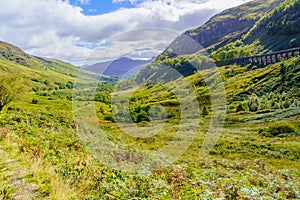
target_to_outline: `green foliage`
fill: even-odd
[[[282,81],[284,81],[286,76],[287,70],[286,66],[285,66],[283,62],[281,65],[280,72],[280,74],[282,78]]]
[[[256,112],[258,109],[259,105],[259,101],[257,96],[256,95],[252,95],[249,100],[249,110],[252,112]]]
[[[248,103],[249,102],[240,102],[237,107],[236,112],[247,111],[249,110]]]
[[[144,122],[142,121],[149,122],[151,121],[150,115],[149,117],[150,106],[144,106],[137,104],[132,104],[132,106],[130,106],[130,114],[132,119],[135,123]]]
[[[94,100],[95,98],[95,101],[101,102],[106,104],[110,104],[111,102],[111,97],[109,93],[107,92],[96,92],[95,96]]]
[[[291,35],[300,33],[300,1],[296,0],[292,0],[294,1],[288,1],[280,6],[276,9],[275,9],[271,15],[264,19],[262,23],[267,25],[268,34],[273,35],[279,34],[282,35]]]
[[[286,133],[291,133],[295,132],[295,127],[293,125],[286,122],[277,122],[279,123],[275,123],[269,126],[269,131],[271,134],[271,135],[275,136]]]
[[[78,101],[83,107],[88,106],[91,100],[95,105],[98,119],[91,119],[92,122],[99,123],[109,141],[117,145],[148,151],[158,150],[173,141],[178,129],[188,127],[191,119],[180,121],[180,102],[169,88],[182,89],[191,84],[195,90],[203,116],[209,115],[210,97],[206,82],[212,83],[213,87],[221,86],[213,83],[216,74],[211,68],[195,73],[191,67],[195,64],[200,66],[204,59],[196,55],[188,55],[169,58],[165,56],[154,65],[150,66],[151,70],[144,69],[142,73],[150,76],[137,76],[137,80],[148,77],[158,80],[159,76],[159,64],[169,66],[183,73],[186,77],[182,78],[187,85],[179,85],[172,73],[165,77],[171,77],[166,87],[157,85],[147,79],[139,81],[150,81],[131,95],[129,109],[132,120],[140,126],[151,126],[152,117],[159,119],[169,118],[163,124],[162,130],[152,138],[132,138],[119,129],[113,118],[110,95],[114,90],[115,84],[102,82],[90,89],[88,79],[97,75],[89,74],[75,86],[74,74],[76,70],[71,66],[51,59],[44,60],[36,58],[29,59],[25,58],[19,62],[12,62],[0,60],[1,70],[10,66],[21,73],[27,81],[26,85],[35,92],[24,94],[20,100],[13,102],[7,111],[0,114],[0,146],[8,146],[4,151],[13,152],[19,158],[28,157],[28,165],[38,168],[36,164],[32,166],[32,160],[37,160],[46,165],[39,168],[42,172],[29,174],[23,178],[28,182],[37,184],[35,189],[43,199],[70,199],[63,196],[51,197],[58,185],[55,176],[60,178],[72,191],[78,192],[71,199],[231,199],[299,199],[299,162],[300,156],[299,139],[295,134],[299,125],[299,69],[299,57],[263,68],[230,66],[230,71],[222,67],[218,68],[224,81],[230,113],[226,118],[226,124],[216,145],[205,158],[199,158],[199,151],[211,125],[209,117],[200,118],[200,127],[188,150],[174,164],[151,171],[147,176],[114,169],[101,163],[82,142],[76,132],[78,124],[73,120],[71,100]],[[227,11],[211,20],[212,23],[217,21],[216,25],[210,24],[199,30],[187,32],[208,46],[222,40],[221,46],[241,36],[266,10],[275,6],[280,1],[255,1],[239,8]],[[220,60],[252,54],[260,49],[260,43],[248,43],[243,40],[219,48],[216,45],[215,57]],[[12,198],[14,190],[2,180],[3,170],[8,168],[0,163],[0,197]],[[135,158],[130,152],[116,153],[104,147],[103,150],[111,153],[113,159],[125,160],[129,157]],[[215,33],[209,41],[202,41],[201,36],[205,33]],[[31,61],[37,63],[32,68],[20,66],[20,63],[32,65]],[[53,176],[43,172],[47,169],[53,169]],[[287,118],[288,122],[269,123]],[[130,80],[124,84],[130,86],[134,81]],[[65,188],[61,188],[60,195],[66,193]],[[283,135],[287,137],[264,138]],[[72,93],[72,89],[79,86],[78,90]],[[87,133],[95,131],[87,127]],[[230,32],[237,28],[235,35]],[[124,118],[121,122],[126,123],[128,119]],[[235,27],[229,26],[236,21]],[[119,111],[120,117],[125,114]],[[33,102],[39,103],[32,107]],[[49,72],[53,78],[44,72]],[[256,133],[260,129],[260,135]]]
[[[178,71],[183,76],[189,76],[195,73],[196,70],[192,63],[184,57],[182,56],[176,56],[178,57],[171,58],[167,58],[161,61],[157,61],[158,64],[168,66]],[[170,73],[172,73],[171,70]],[[195,63],[195,60],[194,61]]]
[[[5,184],[1,186],[0,193],[0,198],[4,200],[8,200],[11,199],[12,196],[14,191],[14,188],[13,188],[6,184]]]
[[[261,129],[260,132],[263,135],[268,137],[280,136],[288,134],[295,133],[296,129],[295,126],[287,122],[277,122],[269,125],[267,129]]]
[[[202,115],[205,116],[209,115],[209,112],[207,107],[205,105],[202,110]]]
[[[33,103],[31,104],[37,104],[38,103],[38,99],[34,98],[33,98],[31,102]]]
[[[259,20],[247,30],[247,33],[243,33],[241,38],[237,37],[226,44],[223,44],[214,48],[211,54],[215,61],[220,61],[229,60],[235,58],[239,58],[251,55],[255,55],[260,54],[267,52],[272,52],[286,49],[291,48],[299,47],[300,43],[300,15],[299,8],[300,4],[299,0],[289,0],[282,2],[278,1],[273,3],[274,9],[270,9],[260,16],[258,16]]]
[[[142,110],[141,112],[137,114],[135,122],[137,123],[145,121],[143,122],[150,122],[151,120],[151,118],[150,118],[148,113]]]
[[[0,75],[0,111],[8,104],[12,101],[19,95],[22,90],[21,80],[17,74],[9,73],[5,72]]]
[[[229,44],[216,50],[211,53],[212,58],[216,61],[222,61],[231,60],[235,58],[240,58],[244,57],[249,56],[258,52],[259,48],[256,43],[255,43],[248,45],[244,44],[243,41],[239,40],[235,41],[237,42],[231,43]]]

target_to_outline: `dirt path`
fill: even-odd
[[[18,160],[10,157],[9,153],[4,150],[1,144],[0,145],[0,199],[3,200],[9,199],[12,200],[28,200],[37,199],[37,194],[38,194],[35,190],[36,185],[31,183],[26,183],[24,176],[28,174],[28,170],[22,166],[21,162]]]

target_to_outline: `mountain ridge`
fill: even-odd
[[[210,19],[204,24],[196,28],[189,30],[185,32],[181,35],[176,38],[166,49],[161,55],[159,55],[157,60],[163,60],[166,58],[170,58],[178,56],[171,53],[176,51],[176,54],[181,55],[185,53],[180,48],[184,42],[184,37],[188,37],[192,39],[201,45],[205,51],[211,52],[212,50],[225,45],[231,42],[233,42],[239,39],[253,27],[257,21],[262,18],[263,15],[279,5],[281,3],[285,0],[268,0],[267,2],[262,0],[255,0],[233,8],[227,9],[220,13],[214,16]]]
[[[149,64],[153,61],[154,61],[154,57],[148,60],[141,60],[133,59],[126,57],[120,57],[120,58],[110,61],[102,62],[87,66],[82,67],[87,70],[106,75],[121,78],[128,78],[133,76],[139,73],[140,70],[145,66]]]

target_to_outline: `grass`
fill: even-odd
[[[20,198],[25,199],[42,198],[46,197],[50,199],[70,199],[78,195],[75,191],[75,189],[71,187],[63,181],[61,177],[57,174],[52,166],[44,160],[39,158],[32,158],[30,155],[16,151],[16,144],[11,137],[15,137],[12,135],[8,135],[5,141],[5,144],[2,140],[1,145],[2,158],[2,162],[6,167],[6,171],[1,171],[1,177],[6,177],[2,179],[2,190],[1,194],[3,199],[9,199],[13,198],[20,199]]]
[[[149,175],[137,174],[115,169],[103,160],[99,161],[91,149],[84,146],[76,133],[72,118],[72,102],[63,97],[52,95],[54,100],[48,100],[48,97],[32,93],[24,95],[17,101],[10,104],[11,110],[7,110],[0,116],[2,145],[10,158],[18,160],[18,167],[27,170],[21,178],[25,180],[25,185],[31,185],[31,193],[39,198],[62,199],[93,199],[102,198],[107,199],[116,198],[120,199],[145,198],[157,199],[184,198],[255,198],[259,196],[282,198],[298,198],[299,176],[299,138],[295,136],[267,138],[258,134],[259,127],[264,126],[269,122],[257,122],[250,120],[236,120],[232,117],[239,119],[248,118],[254,113],[233,113],[213,150],[205,157],[199,157],[199,152],[208,128],[209,117],[201,117],[200,122],[201,126],[190,147],[175,163],[170,166],[151,171]],[[102,129],[106,131],[106,135],[112,143],[117,143],[128,149],[133,147],[148,152],[159,150],[166,145],[173,139],[178,128],[178,119],[172,118],[166,123],[161,122],[164,126],[159,133],[149,138],[139,138],[133,137],[124,132],[115,123],[104,120],[99,114],[99,118],[91,127],[100,125]],[[153,104],[157,93],[164,95],[163,88],[152,88],[151,91],[143,90],[138,91],[134,94],[139,100],[146,99]],[[12,196],[18,194],[23,194],[17,192],[21,186],[11,187],[8,182],[2,188],[4,194]],[[113,158],[127,159],[126,154],[116,153]],[[97,101],[95,110],[100,110],[105,104]],[[299,116],[295,115],[289,121],[296,123]],[[39,101],[36,105],[31,102],[34,97]],[[173,104],[166,103],[172,110],[176,109]],[[139,130],[139,126],[133,126],[130,130]],[[88,106],[87,102],[81,102],[83,107]],[[131,155],[140,155],[133,151]],[[160,97],[156,101],[161,102]],[[110,149],[105,149],[110,153]],[[11,168],[11,173],[15,172]],[[287,176],[290,181],[286,181]]]
[[[0,114],[0,198],[7,199],[15,198],[48,199],[257,199],[300,199],[300,139],[299,104],[293,106],[287,100],[299,100],[298,90],[299,58],[294,58],[289,60],[262,68],[251,66],[230,65],[230,69],[223,67],[212,70],[204,70],[191,76],[160,85],[150,84],[138,88],[130,82],[123,81],[126,90],[114,92],[121,104],[129,99],[130,104],[129,108],[139,113],[149,114],[148,107],[158,106],[153,111],[161,117],[154,121],[131,124],[125,121],[114,123],[110,95],[115,89],[115,84],[103,84],[96,88],[87,88],[92,85],[87,79],[94,74],[85,74],[78,83],[80,87],[76,90],[66,87],[69,81],[75,84],[75,77],[61,71],[75,69],[69,66],[66,70],[59,61],[47,59],[53,63],[48,65],[47,70],[38,65],[32,68],[1,60],[0,65],[2,70],[11,69],[23,74],[28,90],[4,109]],[[226,92],[228,113],[225,119],[224,127],[213,148],[203,156],[200,152],[204,142],[210,132],[210,121],[214,112],[207,83],[213,88],[219,88],[221,84],[215,80],[219,75],[223,81]],[[256,92],[258,104],[268,104],[272,101],[283,104],[279,108],[267,105],[255,111],[244,108],[236,113],[238,105],[248,103]],[[275,121],[281,125],[275,125],[275,130],[280,129],[280,133],[292,127],[294,134],[264,136],[259,130],[273,131]],[[199,110],[207,109],[206,116],[198,113],[191,102],[200,104]],[[167,166],[163,154],[177,159]],[[195,90],[195,98],[187,94],[190,88]],[[100,98],[95,103],[93,93],[95,89]],[[213,93],[217,100],[225,94]],[[281,74],[282,65],[286,66],[286,74]],[[184,134],[178,134],[180,128],[187,130]],[[160,151],[162,154],[150,155]],[[218,115],[219,120],[224,116]],[[158,108],[160,104],[164,109]]]

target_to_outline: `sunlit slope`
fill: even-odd
[[[9,73],[15,73],[19,76],[22,76],[24,79],[24,84],[28,86],[34,87],[44,87],[48,89],[58,87],[61,85],[73,84],[76,82],[82,83],[86,83],[99,80],[111,80],[111,78],[107,76],[100,75],[89,71],[82,70],[68,63],[54,59],[48,58],[43,58],[32,56],[26,53],[19,48],[12,45],[4,42],[0,42],[0,70],[4,72],[5,71]]]

